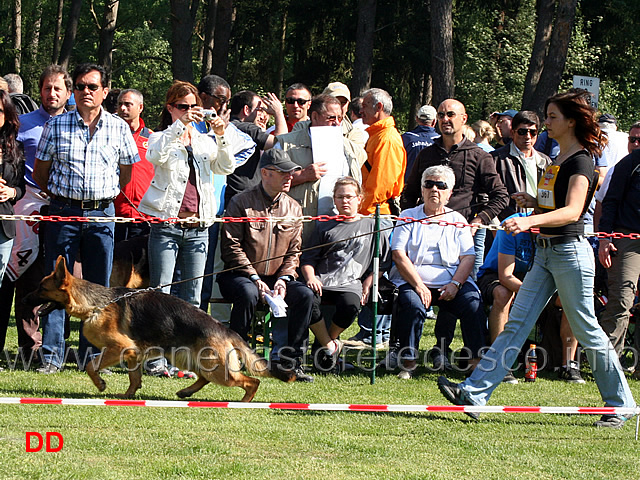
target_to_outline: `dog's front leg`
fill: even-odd
[[[100,392],[104,391],[106,388],[106,383],[100,376],[96,370],[93,360],[90,360],[86,362],[85,368],[86,372],[93,382],[94,384]]]

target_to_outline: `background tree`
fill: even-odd
[[[92,12],[99,31],[99,40],[97,58],[98,63],[103,66],[110,73],[112,69],[112,51],[118,13],[119,0],[106,0],[104,5],[103,22],[99,22],[92,5]]]
[[[444,100],[455,96],[454,75],[453,36],[453,0],[431,0],[431,17],[430,21],[431,29],[431,61],[433,84],[433,101],[436,106]]]
[[[352,96],[360,96],[362,92],[369,88],[371,84],[375,30],[376,12],[377,3],[376,0],[358,0],[358,15],[355,50],[355,57],[353,71],[353,79],[351,83]]]

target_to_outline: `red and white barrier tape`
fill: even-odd
[[[626,415],[640,415],[640,407],[631,408],[627,407],[566,407],[544,406],[467,406],[445,405],[405,405],[383,404],[341,404],[319,403],[286,403],[234,402],[137,400],[101,399],[93,399],[17,397],[0,397],[0,404],[45,405],[104,406],[166,407],[193,408],[257,409],[321,411],[387,412],[450,412],[499,413],[535,413],[558,414],[578,414],[601,415],[605,414]]]

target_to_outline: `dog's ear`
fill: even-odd
[[[61,254],[57,259],[54,273],[54,277],[57,287],[60,287],[64,283],[67,276],[69,274],[66,265],[66,260]]]

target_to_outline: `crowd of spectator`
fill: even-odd
[[[424,321],[439,307],[433,333],[437,342],[428,353],[435,370],[462,368],[471,377],[458,386],[441,376],[439,386],[447,398],[460,404],[484,404],[497,384],[518,382],[511,369],[521,348],[542,308],[557,289],[563,318],[559,332],[563,351],[558,377],[581,384],[579,344],[586,350],[606,405],[627,406],[633,404],[619,358],[640,341],[637,329],[635,344],[627,332],[640,272],[640,241],[627,235],[640,233],[640,123],[635,123],[628,134],[618,131],[616,117],[594,112],[587,91],[576,90],[549,98],[542,121],[535,112],[507,109],[470,124],[464,104],[453,98],[417,109],[415,129],[400,135],[393,114],[393,100],[387,91],[373,87],[354,99],[346,85],[334,81],[316,96],[301,82],[287,88],[283,101],[271,92],[261,96],[247,89],[234,93],[222,77],[208,74],[196,85],[176,80],[168,90],[160,119],[154,132],[143,121],[144,97],[138,89],[111,91],[106,71],[97,64],[81,64],[70,74],[56,64],[46,68],[39,79],[40,105],[23,93],[21,77],[12,73],[0,80],[0,213],[12,215],[46,213],[68,216],[136,218],[136,223],[30,222],[3,220],[0,232],[0,336],[3,346],[14,294],[18,301],[63,256],[77,275],[108,286],[115,242],[146,235],[150,284],[208,311],[211,297],[229,301],[231,311],[210,311],[248,341],[250,324],[258,302],[285,300],[288,315],[274,319],[272,368],[293,368],[298,381],[313,381],[308,368],[339,373],[351,367],[344,359],[343,349],[379,346],[389,350],[381,365],[406,380],[417,374]],[[14,302],[19,349],[32,355],[42,374],[58,373],[64,366],[69,321],[60,309],[42,318]],[[374,317],[369,306],[373,279],[374,211],[381,212],[381,272],[397,289],[394,314]],[[600,283],[608,300],[597,322],[595,315],[595,253],[598,258]],[[79,367],[95,354],[80,330]],[[460,319],[465,356],[450,348]],[[478,367],[504,351],[510,351],[489,374]],[[327,222],[303,221],[303,217],[338,213],[346,218]],[[221,216],[275,219],[224,223],[213,221]],[[361,331],[346,341],[339,337],[356,319]],[[599,426],[620,426],[624,418],[602,418]],[[172,366],[160,362],[148,370],[166,375]],[[310,329],[314,336],[312,362],[306,361]],[[594,231],[628,236],[595,239]],[[326,303],[337,307],[331,319],[322,308]],[[444,224],[419,222],[433,217]],[[468,223],[463,229],[444,223]]]

